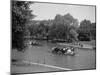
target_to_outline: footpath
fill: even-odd
[[[67,71],[72,69],[58,67],[56,66],[49,65],[36,63],[27,61],[19,61],[17,62],[12,63],[11,68],[11,73],[14,74],[18,74],[31,73],[44,72],[49,72],[62,71]]]

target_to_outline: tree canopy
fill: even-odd
[[[95,39],[96,35],[96,23],[91,23],[91,21],[84,19],[86,20],[81,21],[80,26],[78,30],[79,35],[79,39],[82,40],[82,39],[84,40],[88,39],[86,40],[95,40],[96,38]]]
[[[30,22],[30,18],[31,19],[35,16],[30,13],[32,12],[29,7],[29,6],[31,3],[32,2],[20,1],[15,0],[17,1],[13,1],[11,2],[12,8],[11,12],[12,14],[12,48],[17,48],[18,50],[22,50],[25,46],[23,36],[24,38],[24,34],[26,33],[26,24],[29,20]]]
[[[62,39],[66,40],[70,39],[77,40],[77,37],[78,35],[76,31],[78,27],[78,20],[76,19],[68,13],[68,14],[63,15],[63,16],[59,14],[56,15],[54,19],[50,20],[44,20],[35,22],[29,27],[30,33],[31,31],[31,36],[37,36],[37,37],[41,35],[41,37],[47,37],[48,40],[48,38],[51,39]]]

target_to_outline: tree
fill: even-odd
[[[96,40],[96,23],[91,23],[90,27],[91,37],[92,40]]]
[[[53,24],[50,30],[50,35],[52,35],[52,37],[60,39],[64,39],[68,40],[70,37],[71,36],[73,35],[73,38],[71,39],[75,39],[78,37],[76,37],[77,32],[75,32],[76,34],[73,34],[75,33],[71,31],[76,31],[76,28],[79,28],[77,27],[78,25],[78,20],[74,18],[73,19],[73,15],[72,17],[69,13],[67,14],[66,14],[63,16],[59,14],[56,15],[54,21],[53,19]],[[72,27],[73,29],[74,30],[71,29]]]
[[[21,51],[23,50],[24,47],[25,49],[24,37],[26,30],[27,26],[26,25],[28,21],[34,17],[35,16],[30,13],[32,12],[29,7],[29,6],[31,3],[32,2],[20,1],[15,0],[17,1],[12,1],[12,5],[11,3],[12,7],[12,12],[11,10],[12,14],[12,48],[16,48]]]
[[[71,35],[70,39],[71,37],[73,41],[78,41],[78,34],[74,28],[72,26],[70,30],[70,37]]]
[[[90,27],[91,23],[90,21],[85,19],[86,20],[81,21],[80,26],[80,30],[84,32],[89,32]]]
[[[79,39],[85,41],[89,41],[93,39],[95,39],[96,35],[96,24],[95,23],[91,23],[91,21],[84,19],[86,20],[81,21],[80,26],[78,31],[79,35]]]
[[[68,40],[70,39],[77,40],[77,35],[78,35],[76,31],[78,27],[78,20],[76,19],[68,13],[68,14],[63,15],[63,16],[59,14],[57,14],[53,20],[48,20],[36,21],[36,23],[33,23],[33,24],[29,26],[29,30],[31,34],[31,36],[36,36],[36,37],[40,36],[40,39],[42,37],[43,38],[45,37],[49,40],[50,39],[54,40],[52,39]],[[74,38],[69,38],[72,37]]]

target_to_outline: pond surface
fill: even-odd
[[[95,69],[96,67],[95,63],[96,65],[95,59],[96,61],[95,57],[96,59],[95,55],[96,56],[95,50],[89,49],[77,49],[75,50],[76,54],[75,56],[68,56],[56,54],[51,53],[52,49],[52,47],[64,47],[55,43],[53,43],[43,42],[42,40],[41,44],[42,42],[42,46],[29,46],[25,52],[24,55],[24,60],[25,60],[37,63],[51,65],[60,67],[64,68],[68,68],[73,70],[86,69]]]

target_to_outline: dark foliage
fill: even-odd
[[[12,1],[11,3],[12,9],[11,14],[12,12],[12,48],[16,48],[21,51],[24,50],[22,49],[26,47],[24,43],[24,38],[23,40],[24,36],[24,35],[26,31],[27,26],[26,28],[26,24],[31,18],[32,20],[33,16],[31,13],[31,9],[30,11],[29,6],[31,2],[21,1],[19,1],[15,0],[17,1]]]
[[[30,24],[29,30],[31,34],[30,35],[34,37],[45,38],[48,40],[55,40],[59,39],[59,41],[65,41],[66,40],[67,41],[72,40],[73,41],[77,41],[78,39],[77,38],[78,34],[77,34],[76,30],[78,27],[77,28],[78,24],[78,20],[73,18],[74,17],[69,14],[67,14],[63,16],[58,14],[58,15],[55,16],[55,19],[51,20],[47,20],[39,21],[36,22],[31,25]]]
[[[83,20],[80,24],[80,26],[78,30],[78,35],[79,33],[78,39],[81,41],[87,41],[96,40],[96,23],[92,23],[88,20]]]

